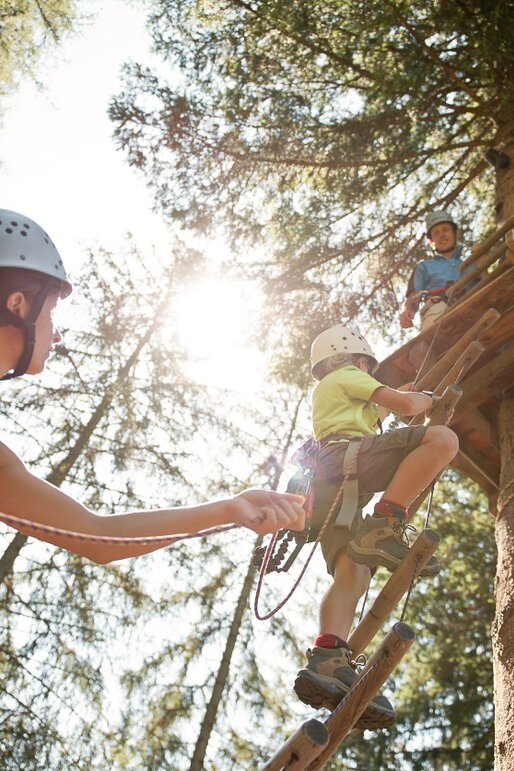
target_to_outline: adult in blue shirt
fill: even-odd
[[[400,317],[401,328],[411,328],[416,312],[421,305],[420,311],[421,331],[427,329],[437,321],[447,308],[447,300],[446,289],[463,275],[460,271],[462,263],[462,246],[457,240],[458,227],[449,213],[443,210],[436,210],[428,214],[426,219],[427,239],[434,253],[432,257],[419,262],[410,277],[406,296]]]

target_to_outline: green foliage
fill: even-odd
[[[19,82],[21,76],[35,77],[35,66],[42,56],[60,42],[74,30],[79,21],[77,6],[80,4],[75,0],[40,0],[36,3],[29,0],[3,0],[0,9],[0,95]]]
[[[270,293],[313,288],[313,284],[330,285],[335,314],[349,319],[360,313],[363,320],[392,318],[397,306],[398,278],[404,279],[419,253],[423,235],[420,219],[429,207],[453,206],[454,215],[476,235],[492,219],[494,175],[483,159],[484,148],[504,142],[513,130],[514,63],[511,2],[467,3],[382,1],[359,3],[335,0],[326,3],[231,0],[154,2],[149,21],[157,52],[175,69],[169,81],[139,64],[126,65],[124,90],[111,103],[111,115],[118,144],[125,149],[130,163],[143,169],[165,215],[201,232],[218,227],[237,245],[264,244],[274,255],[265,265]]]

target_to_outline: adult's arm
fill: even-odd
[[[113,544],[93,543],[55,534],[40,533],[21,525],[18,529],[22,532],[84,556],[98,563],[105,563],[150,552],[174,542],[173,534],[191,533],[218,525],[233,523],[242,525],[262,534],[285,528],[301,530],[304,524],[303,497],[260,490],[249,490],[230,498],[193,506],[130,512],[118,515],[102,516],[95,513],[59,489],[32,474],[16,454],[0,442],[0,521],[3,513],[39,524],[94,536],[119,537],[141,537],[171,535],[169,541],[157,544]]]

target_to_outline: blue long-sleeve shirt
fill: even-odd
[[[462,246],[458,244],[453,255],[449,258],[436,254],[431,258],[420,261],[415,268],[409,281],[407,294],[420,291],[428,291],[445,287],[450,282],[454,282],[470,271],[474,266],[468,266],[461,274],[460,267],[463,261],[461,257],[462,253]],[[475,280],[469,284],[472,286],[477,281]]]

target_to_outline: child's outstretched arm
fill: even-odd
[[[438,397],[433,397],[422,392],[410,391],[402,391],[390,388],[386,386],[382,386],[374,391],[370,399],[370,401],[392,412],[400,414],[412,416],[432,409]]]
[[[240,524],[260,534],[276,531],[281,528],[301,530],[304,524],[303,497],[290,494],[282,494],[261,490],[249,490],[229,498],[195,506],[135,512],[111,516],[99,516],[57,488],[33,475],[16,455],[0,442],[0,512],[39,524],[94,536],[119,537],[141,537],[170,535],[169,545],[174,542],[172,534],[191,533],[214,526],[233,523]],[[100,563],[105,563],[150,552],[168,544],[115,544],[93,543],[55,534],[40,534],[31,529],[20,526],[20,531],[30,536],[34,536]]]

